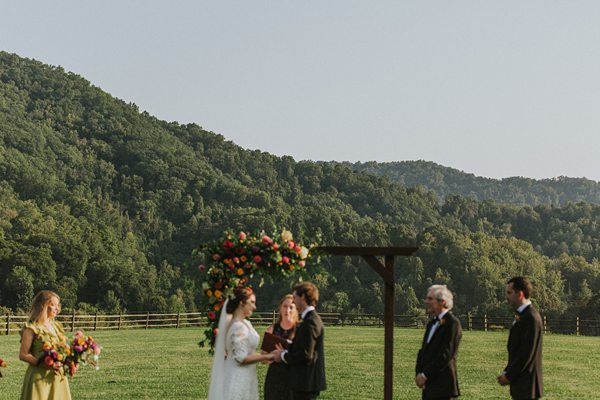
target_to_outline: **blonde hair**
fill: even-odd
[[[48,290],[41,290],[33,299],[32,304],[30,312],[30,320],[33,322],[38,322],[42,316],[46,314],[47,310],[52,298],[58,299],[59,303],[58,312],[60,312],[60,298],[55,292]]]
[[[278,311],[278,323],[281,323],[282,318],[281,313],[281,308],[284,302],[289,299],[293,301],[293,295],[291,294],[286,294],[280,301],[277,309]],[[295,317],[295,319],[294,317],[292,322],[297,323],[299,319],[299,315],[297,310],[296,308]]]

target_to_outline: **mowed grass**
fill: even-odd
[[[97,332],[94,336],[104,347],[99,372],[89,367],[82,368],[70,383],[74,400],[91,399],[206,399],[212,360],[205,349],[201,349],[196,345],[201,333],[200,329],[156,329]],[[382,328],[358,327],[326,327],[326,362],[328,389],[321,395],[321,399],[383,399],[384,332]],[[544,363],[545,399],[589,399],[600,398],[600,374],[597,367],[600,363],[600,338],[556,335],[546,335],[544,339]],[[496,385],[495,378],[505,365],[506,359],[505,347],[507,332],[464,332],[458,359],[459,379],[463,399],[509,399],[508,389]],[[394,399],[420,399],[420,390],[414,386],[414,362],[423,334],[421,329],[396,329],[394,356]],[[0,381],[0,399],[18,399],[26,365],[18,360],[19,335],[0,336],[0,356],[9,362],[9,367]],[[259,386],[264,380],[266,366],[259,364]]]

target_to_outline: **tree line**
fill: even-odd
[[[600,208],[591,198],[584,202],[539,201],[527,205],[498,198],[482,200],[466,194],[446,193],[442,196],[422,184],[413,185],[344,163],[297,162],[290,156],[279,157],[257,150],[247,150],[197,125],[162,121],[102,91],[78,75],[16,55],[0,51],[0,304],[4,311],[26,310],[34,293],[45,287],[59,292],[64,308],[80,312],[197,311],[202,283],[193,251],[198,245],[217,238],[225,229],[274,232],[289,228],[300,242],[324,245],[419,246],[418,256],[397,260],[397,313],[424,313],[423,296],[430,283],[447,283],[456,294],[457,312],[505,313],[504,282],[513,274],[531,275],[536,285],[535,301],[544,313],[559,315],[570,313],[593,316],[600,303]],[[307,266],[311,278],[322,290],[321,307],[326,311],[381,312],[384,288],[380,279],[360,258],[314,257]],[[291,284],[267,282],[258,291],[260,307],[271,308]],[[546,182],[536,180],[536,186],[560,190]],[[514,189],[515,200],[524,192]],[[557,197],[569,198],[566,189]],[[299,138],[281,137],[293,143]]]

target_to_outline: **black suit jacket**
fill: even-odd
[[[289,366],[289,377],[290,389],[294,392],[318,392],[326,390],[325,367],[323,341],[324,339],[324,329],[322,320],[315,310],[308,312],[298,327],[296,333],[294,340],[288,352],[284,357]]]
[[[539,312],[532,306],[528,306],[519,316],[518,320],[511,327],[507,346],[508,350],[508,364],[505,369],[506,376],[510,382],[510,394],[515,399],[536,399],[543,396],[542,358],[542,345],[543,327],[541,318]]]
[[[457,376],[456,359],[458,349],[462,334],[460,322],[451,312],[447,312],[441,320],[440,324],[433,335],[431,341],[427,343],[429,333],[435,322],[434,320],[430,321],[425,332],[421,348],[418,353],[415,374],[424,373],[427,379],[423,395],[424,399],[455,397],[460,395]]]

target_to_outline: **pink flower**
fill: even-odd
[[[203,264],[199,264],[201,265],[198,265],[198,269],[200,272],[204,272],[206,268]]]
[[[209,311],[207,315],[210,320],[214,320],[216,318],[216,314],[215,313],[211,311],[210,313]]]
[[[282,256],[282,263],[287,264],[289,263],[289,258],[284,256],[283,258]]]
[[[226,248],[231,248],[233,247],[233,243],[231,241],[227,240],[225,242],[224,240],[223,247]]]
[[[245,240],[246,238],[246,233],[244,232],[239,232],[238,237],[239,240]]]
[[[299,267],[303,267],[305,266],[305,262],[304,260],[300,260],[298,263]]]
[[[261,239],[263,243],[272,244],[273,242],[271,238],[269,236],[265,235],[261,238]]]
[[[301,253],[302,249],[300,246],[295,246],[294,251],[299,254]]]
[[[294,249],[296,246],[294,242],[290,240],[290,241],[287,242],[287,247],[290,249]]]
[[[273,243],[272,247],[275,251],[279,250],[279,246],[280,247],[278,243]]]
[[[254,256],[253,260],[255,263],[259,263],[263,260],[262,259],[259,255],[255,255],[257,256]]]
[[[212,259],[216,261],[218,261],[222,258],[221,257],[218,253],[214,253],[216,254],[213,254]]]

